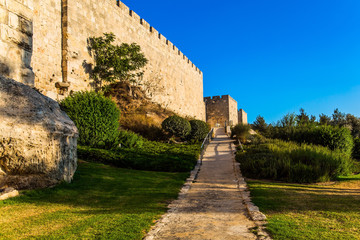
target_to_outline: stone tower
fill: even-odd
[[[238,118],[237,103],[231,96],[227,95],[223,95],[221,96],[205,97],[204,99],[206,107],[206,121],[213,127],[217,127],[215,126],[222,127],[236,125],[238,122]]]

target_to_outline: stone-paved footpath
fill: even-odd
[[[249,229],[256,226],[254,222],[249,219],[246,208],[243,202],[237,183],[233,167],[233,162],[234,154],[231,147],[231,141],[225,133],[223,129],[217,129],[216,136],[207,148],[203,159],[203,163],[197,179],[183,199],[179,199],[176,204],[172,205],[176,207],[171,210],[163,220],[159,222],[145,239],[164,239],[168,240],[183,239],[192,239],[196,240],[217,239],[226,240],[235,239],[239,240],[244,239],[257,239],[256,235],[251,233]]]

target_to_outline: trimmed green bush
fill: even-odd
[[[252,178],[277,180],[289,182],[305,183],[320,182],[334,180],[337,176],[342,175],[350,174],[353,169],[353,160],[348,156],[338,150],[333,151],[325,147],[305,144],[299,145],[292,142],[286,142],[279,140],[267,140],[267,142],[255,145],[245,146],[245,152],[237,152],[236,159],[240,162],[242,173],[247,177]]]
[[[352,136],[350,130],[344,127],[337,127],[327,125],[319,126],[310,126],[286,128],[276,127],[272,130],[272,138],[276,138],[281,139],[287,141],[294,141],[299,143],[303,143],[319,145],[326,147],[332,150],[338,149],[349,156],[351,156],[353,147],[354,145]]]
[[[137,149],[119,148],[115,150],[107,150],[81,146],[78,146],[78,158],[87,159],[88,161],[99,162],[112,165],[117,167],[134,169],[155,171],[174,172],[187,172],[193,169],[196,164],[200,154],[200,148],[199,144],[195,144],[191,145],[187,144],[170,144],[148,141],[145,140],[142,147]]]
[[[85,92],[77,92],[64,99],[60,104],[62,108],[74,122],[79,131],[79,137],[78,142],[79,144],[98,148],[112,148],[118,145],[118,133],[120,112],[115,103],[111,99],[107,98],[100,93],[84,91]]]
[[[124,147],[129,148],[140,148],[142,147],[144,143],[144,139],[139,135],[133,132],[125,130],[121,130],[120,132],[119,130],[119,141]]]
[[[209,125],[205,122],[200,120],[190,120],[191,129],[191,133],[190,134],[189,139],[196,141],[203,141],[204,139],[207,135],[209,133],[210,129]]]
[[[240,140],[242,143],[246,143],[247,138],[249,137],[250,133],[251,126],[247,124],[245,124],[239,123],[231,128],[231,137],[234,138],[232,137],[236,136],[236,139]]]
[[[162,128],[167,132],[173,135],[174,136],[184,139],[191,133],[191,126],[189,122],[185,119],[179,116],[174,115],[169,117],[162,122]]]

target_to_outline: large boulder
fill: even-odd
[[[78,131],[75,125],[67,115],[60,108],[57,102],[41,94],[30,87],[18,82],[0,76],[0,189],[5,186],[20,189],[43,187],[55,184],[61,181],[71,182],[77,166],[77,145]]]

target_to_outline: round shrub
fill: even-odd
[[[60,104],[62,108],[74,122],[79,131],[79,137],[78,142],[80,145],[89,146],[97,148],[110,148],[115,147],[118,143],[118,133],[120,112],[115,103],[109,98],[107,98],[101,94],[93,91],[86,91],[82,92],[77,92],[64,99]]]
[[[202,141],[207,135],[210,130],[210,128],[206,122],[199,120],[190,120],[191,130],[190,136],[188,137],[192,140],[197,141]]]
[[[162,122],[162,128],[167,132],[177,137],[179,137],[183,139],[187,137],[190,134],[191,130],[191,126],[189,122],[185,119],[181,117],[175,115],[169,117]]]

